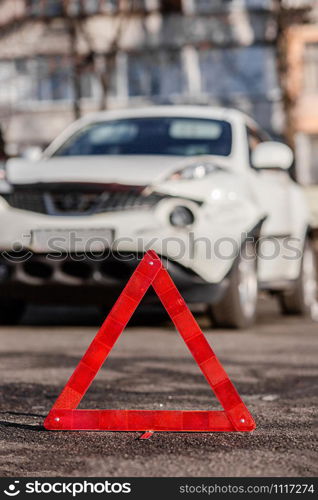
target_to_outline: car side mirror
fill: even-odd
[[[271,141],[267,141],[259,144],[256,146],[252,153],[251,159],[252,165],[255,169],[280,169],[285,170],[289,169],[292,165],[294,160],[294,156],[293,152],[290,147],[282,143],[278,142]]]

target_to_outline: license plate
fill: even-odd
[[[32,239],[32,250],[39,252],[61,253],[74,252],[86,252],[86,253],[103,251],[111,246],[114,240],[114,230],[110,229],[101,228],[81,229],[39,229],[31,231]]]

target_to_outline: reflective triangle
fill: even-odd
[[[244,431],[252,431],[256,427],[253,419],[238,393],[212,349],[157,254],[151,250],[146,253],[130,279],[58,398],[44,421],[45,428],[49,430],[97,430],[120,431],[177,431],[181,432]],[[77,407],[124,329],[150,286],[152,286],[158,296],[217,398],[225,411],[175,411],[153,410],[81,410]]]

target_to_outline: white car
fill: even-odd
[[[37,160],[11,159],[2,173],[0,205],[0,278],[0,322],[16,321],[26,302],[81,302],[108,305],[113,303],[144,252],[151,247],[160,254],[187,303],[205,303],[215,325],[240,328],[250,326],[256,317],[258,289],[278,294],[283,312],[312,315],[316,304],[315,260],[310,240],[310,216],[302,190],[289,176],[288,170],[293,161],[293,154],[286,145],[273,141],[247,115],[232,109],[191,106],[158,106],[149,108],[102,112],[84,117],[73,124],[55,140]]]

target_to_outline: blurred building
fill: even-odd
[[[21,152],[28,145],[45,145],[78,115],[94,110],[117,107],[134,106],[150,103],[183,103],[218,104],[237,107],[251,114],[266,128],[275,134],[281,134],[284,130],[285,104],[277,60],[277,40],[279,36],[278,6],[283,2],[291,3],[291,8],[302,8],[308,1],[296,0],[0,0],[0,120],[11,152]],[[313,12],[308,25],[293,26],[290,36],[290,61],[293,86],[289,91],[294,92],[297,121],[297,143],[302,150],[318,149],[317,120],[313,115],[313,99],[317,99],[318,72],[317,53],[318,29]],[[318,168],[309,161],[305,176],[315,169],[318,178]],[[305,83],[300,78],[304,65]]]
[[[288,36],[289,62],[289,84],[290,94],[294,104],[293,109],[294,128],[295,128],[299,170],[298,175],[303,184],[318,184],[318,23],[290,28]]]

